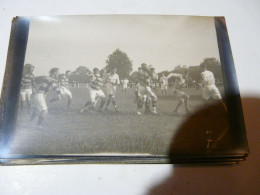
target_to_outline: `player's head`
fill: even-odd
[[[31,73],[33,72],[34,68],[35,67],[31,64],[25,64],[24,67],[25,71]]]
[[[162,77],[165,77],[164,73],[163,75],[162,73]]]
[[[99,69],[98,68],[94,68],[93,71],[94,74],[98,74],[99,73]]]
[[[70,72],[72,71],[68,70],[64,73],[68,76],[72,73]]]
[[[59,73],[59,69],[57,68],[52,68],[49,72],[50,76],[52,76],[57,77]]]
[[[200,65],[200,68],[202,71],[207,70],[207,65],[203,63],[203,64]]]
[[[142,72],[142,67],[138,67],[138,72]]]
[[[155,68],[154,67],[150,67],[150,70],[151,72],[155,72]]]
[[[149,69],[148,68],[147,64],[143,63],[142,62],[141,66],[143,70]]]

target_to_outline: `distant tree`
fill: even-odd
[[[86,66],[79,66],[76,70],[72,72],[69,78],[72,81],[78,83],[85,83],[89,82],[89,76],[91,72]]]
[[[190,66],[189,69],[190,77],[191,75],[192,79],[197,81],[201,80],[201,77],[200,72],[201,74],[200,66],[201,64],[206,64],[209,71],[212,71],[214,75],[217,80],[221,81],[223,80],[221,66],[220,61],[215,58],[205,58],[200,64],[200,65],[196,66]]]
[[[137,83],[138,81],[138,71],[133,71],[135,72],[131,73],[130,77],[129,75],[129,80],[132,82]]]
[[[174,69],[174,70],[170,72],[178,73],[182,73],[185,68],[186,70],[187,66],[185,65],[177,65]]]
[[[77,74],[88,74],[92,72],[85,66],[80,66],[72,73]]]
[[[116,49],[113,53],[109,55],[106,61],[106,66],[107,72],[110,72],[113,68],[117,68],[117,73],[121,79],[129,77],[130,74],[132,70],[132,62],[129,58],[126,53],[121,51],[120,49]]]

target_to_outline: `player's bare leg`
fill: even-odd
[[[152,111],[150,111],[154,114],[157,114],[157,106],[156,108],[157,100],[157,96],[153,95],[155,96],[152,96]]]
[[[139,115],[143,114],[141,112],[143,105],[144,102],[143,101],[141,97],[141,96],[138,95],[137,100],[137,114]]]
[[[189,97],[186,93],[183,98],[184,98],[184,102],[186,114],[190,113],[189,112]]]
[[[137,88],[134,93],[135,93],[135,101],[133,102],[137,103],[139,98],[142,98],[140,97],[139,96]]]
[[[115,99],[115,97],[116,96],[112,95],[112,103],[114,107],[115,111],[117,111],[117,107]]]
[[[88,110],[91,105],[93,107],[94,106],[94,102],[93,102],[90,100],[88,100],[84,106],[84,108],[83,106],[80,110],[80,113],[83,113],[87,108]]]
[[[145,105],[145,114],[147,114],[151,113],[151,109],[150,108],[151,104],[151,100],[149,96],[148,98],[145,94],[143,101]]]
[[[47,110],[42,110],[40,113],[37,125],[38,125],[38,127],[42,128],[43,127],[42,124],[45,119],[47,115]]]
[[[112,100],[112,94],[109,94],[109,95],[106,105],[106,109],[107,111]]]
[[[106,97],[101,97],[101,99],[100,106],[98,111],[101,112],[102,112],[102,109],[106,102]]]
[[[68,109],[71,108],[72,98],[70,97],[68,97],[68,103],[67,107]]]
[[[174,107],[173,113],[177,113],[179,108],[183,103],[182,101],[179,101],[175,108]]]

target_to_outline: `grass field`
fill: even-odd
[[[162,94],[159,89],[155,92],[158,96],[158,111],[163,115],[136,115],[136,105],[134,102],[134,89],[128,89],[127,95],[121,93],[121,87],[117,91],[116,97],[119,113],[114,113],[111,105],[111,111],[107,113],[88,113],[80,114],[79,109],[84,105],[87,100],[88,94],[87,88],[70,88],[73,95],[73,101],[71,109],[66,109],[67,101],[62,100],[49,104],[48,100],[55,95],[53,92],[48,93],[47,98],[49,112],[45,121],[43,129],[38,129],[36,124],[37,120],[29,122],[30,115],[20,110],[18,112],[17,123],[13,141],[11,144],[11,154],[18,154],[34,155],[39,154],[87,154],[110,153],[152,154],[157,155],[167,154],[172,138],[179,127],[187,117],[184,113],[184,108],[180,107],[179,114],[173,114],[172,111],[177,102],[170,89],[167,96]],[[201,90],[191,89],[184,89],[190,96],[190,104],[191,110],[196,110],[202,103],[200,95]]]

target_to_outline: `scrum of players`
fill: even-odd
[[[72,94],[69,88],[69,77],[72,71],[68,71],[64,74],[60,74],[58,68],[52,68],[49,72],[49,76],[45,76],[41,81],[40,86],[36,89],[33,71],[34,71],[34,66],[30,64],[25,64],[21,84],[20,97],[21,95],[21,109],[24,110],[24,104],[27,103],[27,112],[31,114],[30,121],[33,121],[37,116],[38,120],[37,125],[41,127],[47,115],[48,111],[46,100],[47,93],[52,89],[55,93],[57,95],[48,102],[50,104],[55,101],[67,99],[67,108],[70,109],[72,102]],[[178,102],[173,110],[175,114],[181,106],[184,106],[187,115],[189,112],[189,95],[183,91],[183,87],[186,86],[189,79],[189,74],[187,69],[184,69],[182,73],[170,73],[168,76],[162,75],[160,79],[154,68],[143,63],[138,69],[138,73],[134,81],[135,83],[135,101],[137,108],[136,115],[149,114],[157,115],[157,104],[158,98],[153,89],[156,85],[156,83],[160,82],[162,94],[167,94],[168,80],[171,78],[175,78],[173,89],[173,92]],[[122,93],[126,95],[129,82],[127,78],[123,79],[121,82],[116,68],[108,70],[105,68],[101,70],[94,68],[92,73],[87,74],[90,79],[88,90],[88,99],[84,106],[80,109],[79,113],[90,112],[100,112],[100,113],[108,111],[111,103],[115,112],[118,112],[118,108],[116,102],[116,91],[118,86],[122,83]],[[208,70],[206,65],[202,64],[200,67],[201,71],[201,77],[202,81],[196,85],[202,89],[202,97],[206,102],[212,99],[222,101],[221,95],[215,84],[214,74]],[[102,90],[106,88],[106,93]]]

